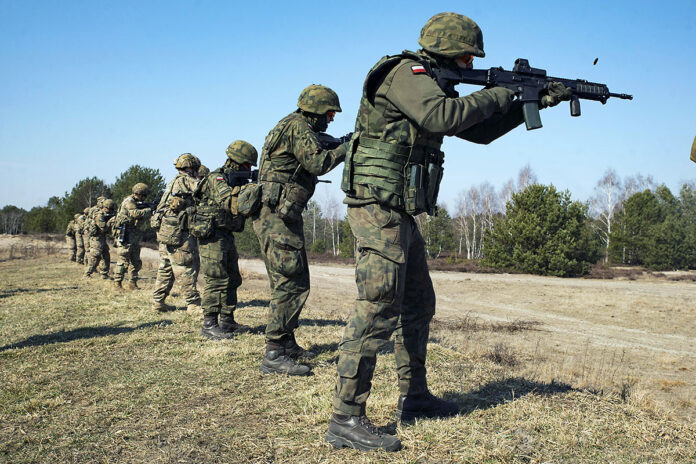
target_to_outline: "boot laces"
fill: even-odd
[[[383,436],[382,432],[378,430],[378,429],[370,420],[366,415],[364,415],[359,417],[359,423],[364,427],[372,434],[379,436]]]

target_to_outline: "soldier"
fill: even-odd
[[[76,261],[76,254],[77,246],[76,248],[75,229],[75,221],[79,215],[76,214],[74,219],[70,220],[66,228],[65,235],[66,241],[69,251],[69,259],[72,263]]]
[[[89,278],[99,264],[99,272],[104,280],[109,280],[110,255],[106,237],[110,228],[110,221],[114,218],[115,208],[115,204],[113,200],[109,199],[105,199],[101,202],[102,208],[94,214],[89,225],[90,243],[88,263],[84,276]]]
[[[89,231],[91,218],[90,215],[90,207],[86,207],[83,211],[83,221],[81,231],[82,229],[82,239],[84,247],[84,259],[83,264],[87,265],[88,261],[89,249],[90,244],[89,241]]]
[[[175,310],[174,306],[166,305],[165,300],[174,285],[175,276],[179,282],[189,311],[200,311],[200,296],[196,286],[198,271],[198,246],[195,238],[189,234],[184,209],[194,205],[193,193],[198,183],[196,175],[201,162],[189,152],[179,156],[174,164],[179,173],[167,186],[163,195],[151,220],[151,226],[157,230],[160,260],[153,296],[153,309],[161,312]]]
[[[223,166],[211,172],[201,180],[194,194],[196,201],[196,211],[191,223],[191,231],[198,239],[200,254],[200,265],[204,283],[201,306],[204,316],[201,333],[205,337],[212,339],[225,339],[233,337],[235,333],[245,332],[249,327],[238,324],[234,318],[237,302],[237,288],[243,283],[238,266],[238,257],[232,232],[241,232],[244,227],[244,217],[238,215],[237,200],[242,185],[248,181],[251,166],[256,166],[258,155],[256,149],[245,141],[237,140],[227,147],[227,160]]]
[[[124,199],[118,211],[114,225],[115,231],[115,247],[119,259],[115,266],[114,274],[115,286],[121,288],[125,273],[130,270],[128,288],[132,290],[137,289],[138,273],[142,266],[142,262],[140,258],[140,244],[141,236],[140,225],[151,216],[152,210],[145,202],[150,189],[145,183],[136,183],[132,188],[132,194]]]
[[[302,91],[298,101],[298,109],[281,120],[266,138],[262,153],[259,177],[263,192],[262,198],[263,204],[259,212],[254,215],[253,228],[259,240],[272,291],[268,323],[266,329],[266,350],[261,367],[263,373],[283,373],[291,375],[307,375],[310,370],[309,366],[296,363],[299,358],[312,358],[314,354],[297,345],[294,332],[298,325],[299,316],[309,294],[310,282],[304,240],[302,213],[314,192],[318,176],[325,174],[342,162],[346,156],[347,143],[342,143],[332,150],[326,149],[321,145],[317,134],[325,131],[337,112],[341,111],[338,95],[333,90],[319,85],[311,85]]]
[[[347,157],[341,186],[347,196],[348,220],[357,243],[356,274],[358,293],[354,312],[339,346],[338,373],[331,418],[326,439],[336,447],[350,447],[362,450],[379,449],[398,450],[402,444],[396,437],[378,432],[366,416],[366,402],[369,396],[377,352],[396,330],[394,348],[400,394],[396,416],[405,423],[419,417],[451,416],[458,412],[457,404],[436,397],[429,392],[426,380],[426,349],[430,323],[435,311],[435,296],[426,261],[423,240],[413,217],[423,212],[434,213],[444,157],[440,149],[445,134],[478,143],[487,144],[518,126],[523,120],[521,101],[513,101],[515,92],[497,87],[478,91],[460,98],[452,85],[441,89],[432,75],[432,69],[439,67],[471,67],[474,56],[484,57],[482,32],[473,20],[455,13],[440,13],[430,19],[422,29],[419,42],[423,50],[384,57],[369,71],[364,84],[352,150]],[[550,106],[570,97],[564,86],[553,84],[543,103]]]
[[[82,233],[84,224],[84,215],[80,213],[76,213],[75,215],[74,232],[76,244],[76,262],[79,264],[84,264],[85,251],[84,246],[84,241]]]
[[[204,165],[201,164],[198,169],[197,171],[196,178],[199,180],[206,177],[210,172],[209,168],[208,168]]]

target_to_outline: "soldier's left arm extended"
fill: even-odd
[[[296,126],[293,132],[294,146],[294,155],[299,162],[306,171],[315,176],[319,176],[327,173],[344,161],[347,151],[347,142],[340,144],[337,148],[329,150],[323,149],[316,132]]]

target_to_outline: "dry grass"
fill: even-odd
[[[669,419],[652,405],[633,379],[621,375],[621,354],[597,353],[588,347],[583,360],[543,371],[537,367],[547,354],[540,346],[527,353],[516,348],[532,334],[543,333],[544,325],[529,320],[494,323],[475,320],[434,323],[428,358],[430,386],[433,392],[458,402],[463,413],[447,420],[426,420],[404,428],[393,421],[397,392],[391,354],[379,357],[368,411],[374,422],[399,435],[405,448],[396,454],[335,451],[323,442],[331,407],[337,345],[346,319],[345,311],[311,301],[303,314],[298,339],[320,353],[313,363],[314,376],[303,378],[262,375],[258,370],[264,343],[262,335],[268,301],[267,280],[249,274],[240,293],[238,319],[256,330],[231,341],[211,342],[199,337],[200,316],[178,311],[161,315],[149,310],[152,270],[145,272],[144,290],[119,293],[104,281],[80,279],[82,268],[52,256],[1,262],[0,272],[0,461],[13,463],[100,462],[206,463],[221,462],[343,462],[628,463],[642,462],[685,463],[696,460],[696,427]],[[558,374],[576,370],[575,377],[560,379]],[[619,388],[595,388],[602,384],[615,383]]]

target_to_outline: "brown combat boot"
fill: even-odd
[[[167,304],[163,301],[154,301],[152,305],[152,309],[159,312],[166,312],[175,311],[176,307],[172,305]]]
[[[190,303],[188,304],[187,305],[187,310],[186,308],[187,313],[192,314],[196,314],[201,313],[202,309],[200,305],[196,303]]]
[[[127,284],[127,288],[130,290],[135,290],[139,289],[139,288],[136,281],[130,280]]]
[[[114,287],[119,290],[123,290],[122,283],[123,282],[116,280],[118,281],[114,281]]]

